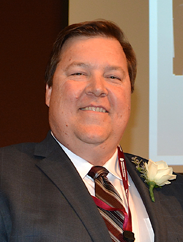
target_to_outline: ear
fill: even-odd
[[[50,87],[49,88],[48,84],[46,84],[46,89],[45,98],[45,102],[48,107],[49,107],[50,103],[52,90],[52,86]]]

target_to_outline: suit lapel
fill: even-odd
[[[111,241],[109,234],[103,220],[98,211],[95,204],[81,178],[77,171],[68,157],[57,143],[49,133],[47,138],[42,142],[37,145],[35,151],[35,155],[43,158],[36,164],[45,174],[46,174],[65,197],[72,208],[78,216],[86,228],[91,237],[93,241]]]
[[[51,135],[50,132],[46,139],[42,142],[36,145],[35,152],[35,156],[40,156],[40,161],[36,164],[48,177],[55,185],[65,197],[72,208],[78,216],[86,228],[91,237],[93,241],[111,241],[109,234],[102,218],[97,210],[96,206],[88,191],[78,173],[70,160],[58,144]],[[161,215],[161,205],[158,198],[160,194],[155,188],[154,192],[155,198],[155,203],[152,202],[150,198],[148,188],[145,183],[141,180],[140,176],[137,172],[134,165],[131,161],[132,155],[125,154],[125,158],[127,166],[127,169],[142,199],[145,206],[151,222],[153,229],[155,233],[155,242],[166,241],[167,237],[166,231],[164,225],[165,221]]]
[[[142,180],[140,176],[136,170],[135,166],[131,161],[132,155],[128,154],[125,154],[125,158],[127,167],[127,169],[139,193],[142,199],[145,206],[151,222],[155,235],[155,242],[166,241],[167,241],[167,235],[166,230],[164,225],[165,221],[163,220],[163,216],[161,216],[162,209],[161,205],[159,201],[160,191],[159,193],[157,189],[154,189],[155,201],[156,202],[152,202],[150,198],[148,187]]]

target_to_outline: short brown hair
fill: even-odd
[[[131,91],[133,92],[134,88],[134,84],[136,76],[137,69],[136,68],[137,63],[135,54],[131,45],[126,39],[123,32],[122,31],[117,25],[109,21],[103,20],[98,20],[96,21],[91,21],[83,22],[75,24],[68,26],[60,32],[53,46],[53,51],[52,49],[51,57],[48,63],[45,74],[45,80],[48,85],[48,86],[52,86],[52,82],[54,73],[56,69],[57,65],[60,60],[60,55],[62,48],[62,47],[66,41],[70,38],[80,36],[92,36],[90,37],[97,36],[111,37],[118,40],[122,47],[127,59],[128,69],[130,79],[131,83]]]

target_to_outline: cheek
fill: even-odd
[[[74,81],[70,80],[66,82],[65,83],[62,87],[62,91],[61,91],[64,97],[64,99],[66,99],[72,102],[74,102],[74,101],[79,99],[81,95],[83,89],[81,85],[78,85],[80,84]]]
[[[131,112],[131,92],[130,94],[127,101],[127,107],[129,112]]]
[[[54,110],[54,115],[58,116],[63,115],[63,119],[66,117],[64,116],[71,117],[72,117],[74,112],[77,110],[78,104],[80,102],[82,90],[81,89],[78,85],[73,85],[76,83],[72,83],[69,81],[60,86],[56,85],[58,86],[54,88],[53,87],[52,94],[50,105],[50,110],[51,108],[53,112]]]
[[[128,94],[124,99],[123,103],[123,107],[128,117],[129,115],[130,117],[131,107],[131,94]]]
[[[115,106],[116,106],[116,110],[119,114],[124,115],[124,111],[125,112],[129,113],[131,109],[131,91],[127,89],[121,89],[121,91],[117,91],[113,97],[113,101]]]
[[[128,122],[130,116],[131,108],[131,100],[130,96],[124,96],[122,97],[120,102],[118,102],[117,109],[117,113],[116,111],[117,115],[118,123],[121,127],[121,125],[126,125]]]

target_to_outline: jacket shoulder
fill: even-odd
[[[9,159],[14,160],[14,159],[25,155],[31,156],[33,155],[36,143],[19,143],[21,144],[17,144],[4,147],[0,148],[0,161],[8,160]]]
[[[128,158],[130,160],[134,157],[135,157],[140,160],[143,160],[144,162],[148,162],[148,159],[142,157],[134,154],[129,153],[125,153],[124,151],[125,158]]]

